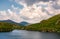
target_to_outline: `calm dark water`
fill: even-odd
[[[7,32],[3,33],[5,32],[1,33],[0,34],[0,39],[60,39],[60,34],[56,33],[45,33],[32,31],[19,30],[15,30],[11,32]]]

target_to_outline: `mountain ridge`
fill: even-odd
[[[19,23],[13,21],[8,19],[9,20],[0,20],[0,22],[5,22],[9,23],[16,24],[20,25],[25,26],[28,24],[30,23],[28,23],[23,21]]]

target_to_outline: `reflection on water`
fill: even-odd
[[[56,33],[45,33],[32,31],[20,30],[15,30],[11,32],[1,33],[0,34],[0,39],[60,39],[60,34]]]

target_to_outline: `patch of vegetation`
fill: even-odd
[[[15,24],[4,22],[0,22],[0,32],[9,32],[15,29],[22,29],[23,26],[22,26]]]
[[[56,15],[46,20],[44,20],[39,23],[33,24],[25,27],[26,30],[38,31],[45,32],[60,32],[60,14],[58,15]]]

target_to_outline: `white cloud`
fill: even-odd
[[[16,2],[18,2],[20,4],[26,7],[23,8],[22,10],[20,11],[20,14],[22,16],[22,18],[24,18],[27,21],[31,23],[36,23],[36,22],[39,22],[40,20],[46,19],[54,15],[56,15],[56,14],[60,14],[60,9],[57,9],[58,8],[58,5],[60,6],[60,4],[59,4],[59,0],[55,0],[53,1],[53,0],[50,0],[48,1],[46,0],[45,2],[44,0],[35,0],[35,2],[34,3],[32,3],[32,0],[21,0],[21,1],[20,0],[16,0]],[[27,5],[30,3],[31,3],[28,7]],[[28,1],[28,2],[25,2]],[[39,2],[37,3],[37,2]],[[55,6],[57,6],[55,7]],[[60,8],[60,7],[59,7]],[[57,12],[58,12],[58,13]],[[25,18],[26,18],[26,19]]]
[[[17,15],[17,11],[14,10],[18,8],[16,8],[11,9],[13,10],[9,9],[6,11],[0,11],[0,20],[8,20],[9,19],[14,21],[18,23],[22,22],[23,21],[22,17],[21,19],[18,13]],[[19,10],[20,9],[18,9],[18,10]]]
[[[9,8],[8,11],[8,12],[10,20],[12,20],[19,23],[23,21],[23,19],[19,17],[21,16],[15,12],[10,10]]]
[[[10,19],[16,22],[22,22],[22,21],[25,21],[30,23],[37,23],[37,22],[40,22],[41,20],[47,19],[52,16],[57,14],[60,14],[60,0],[49,0],[49,1],[47,0],[45,1],[45,0],[35,0],[35,1],[34,0],[15,0],[15,2],[17,2],[18,4],[20,4],[24,6],[24,8],[23,9],[19,9],[19,8],[14,6],[14,5],[12,5],[12,8],[7,10],[7,11],[0,11],[0,15],[1,17],[0,18],[2,21],[3,19],[6,20],[6,19]],[[2,14],[3,12],[4,14]],[[28,5],[29,4],[29,5]],[[1,19],[2,18],[2,19]]]
[[[5,20],[9,18],[7,15],[6,11],[0,11],[0,20]]]

